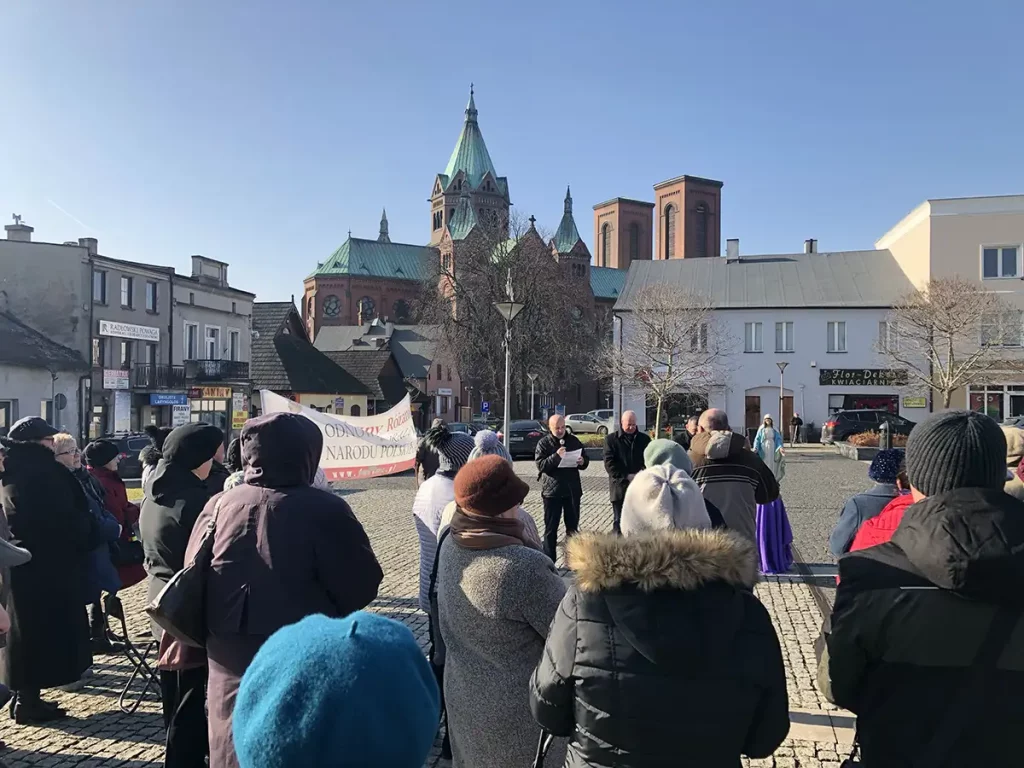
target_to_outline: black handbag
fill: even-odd
[[[915,768],[938,768],[945,765],[945,761],[961,734],[966,730],[972,719],[971,714],[983,700],[985,689],[990,677],[997,667],[998,661],[1022,615],[1020,611],[1006,607],[999,607],[971,665],[973,673],[962,691],[954,698],[953,703],[947,710],[933,740],[926,746],[923,753],[913,764]],[[859,759],[859,744],[856,735],[851,755],[841,764],[841,768],[857,768],[863,764]]]
[[[112,553],[112,559],[115,566],[131,566],[143,564],[145,560],[142,542],[133,537],[131,540],[126,541],[119,539],[111,545]]]
[[[150,618],[165,632],[188,646],[204,648],[207,635],[206,606],[206,579],[212,560],[214,538],[220,506],[219,500],[193,559],[172,577],[150,604],[145,609]]]

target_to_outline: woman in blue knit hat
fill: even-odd
[[[377,768],[422,768],[436,735],[441,699],[433,672],[410,630],[397,621],[361,611],[339,620],[316,614],[279,630],[264,643],[250,664],[239,686],[232,725],[234,742],[240,768],[281,768],[351,766],[373,766]]]
[[[833,556],[838,557],[848,552],[857,533],[863,523],[879,515],[889,502],[900,494],[896,481],[904,460],[904,450],[899,448],[879,450],[869,467],[867,476],[876,483],[873,487],[848,499],[843,508],[836,526],[830,537],[829,546]]]

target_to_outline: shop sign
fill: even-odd
[[[190,423],[191,407],[187,403],[183,405],[172,405],[172,427],[177,427]]]
[[[337,397],[334,401],[334,407],[337,412],[340,413],[344,410],[345,404],[345,397]]]
[[[906,371],[890,369],[819,369],[819,384],[823,386],[901,386],[907,383]]]
[[[440,388],[437,390],[437,394],[443,396],[452,396],[452,388]]]
[[[232,391],[231,387],[203,387],[201,390],[201,397],[205,399],[228,399],[232,397]]]
[[[103,388],[109,390],[126,390],[130,389],[130,375],[128,370],[103,369]]]
[[[133,339],[150,342],[159,342],[160,336],[160,328],[110,321],[99,320],[99,335],[103,336]]]
[[[201,399],[203,396],[203,392],[202,388],[197,387],[193,387],[188,390],[188,399]]]
[[[903,408],[922,408],[927,407],[927,397],[903,397]]]
[[[232,415],[232,430],[239,430],[243,428],[245,423],[248,419],[248,413],[245,411],[234,411]]]
[[[244,402],[244,393],[240,392],[234,392],[232,396],[232,410],[233,412],[246,410]]]
[[[126,391],[115,391],[114,396],[114,433],[128,433],[131,429],[131,393]]]
[[[184,394],[154,393],[150,395],[150,405],[153,406],[183,405],[187,404],[187,396]]]

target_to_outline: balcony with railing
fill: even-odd
[[[136,364],[131,367],[131,385],[133,389],[175,389],[180,390],[185,387],[186,377],[185,367],[178,365],[162,365]]]
[[[249,380],[249,362],[222,360],[187,360],[185,364],[185,373],[188,380],[194,382],[244,382]]]

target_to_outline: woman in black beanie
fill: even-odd
[[[149,580],[149,600],[155,598],[174,574],[183,568],[186,548],[195,522],[211,495],[206,483],[217,450],[223,443],[223,433],[219,428],[203,423],[192,423],[173,429],[163,442],[161,459],[147,480],[140,518],[140,528]],[[165,723],[168,729],[165,762],[167,767],[202,768],[208,749],[207,723],[205,711],[205,688],[207,673],[205,658],[201,656],[199,660],[185,668],[179,665],[173,670],[162,668],[160,673]],[[154,637],[162,640],[162,632],[156,624],[151,624]]]

